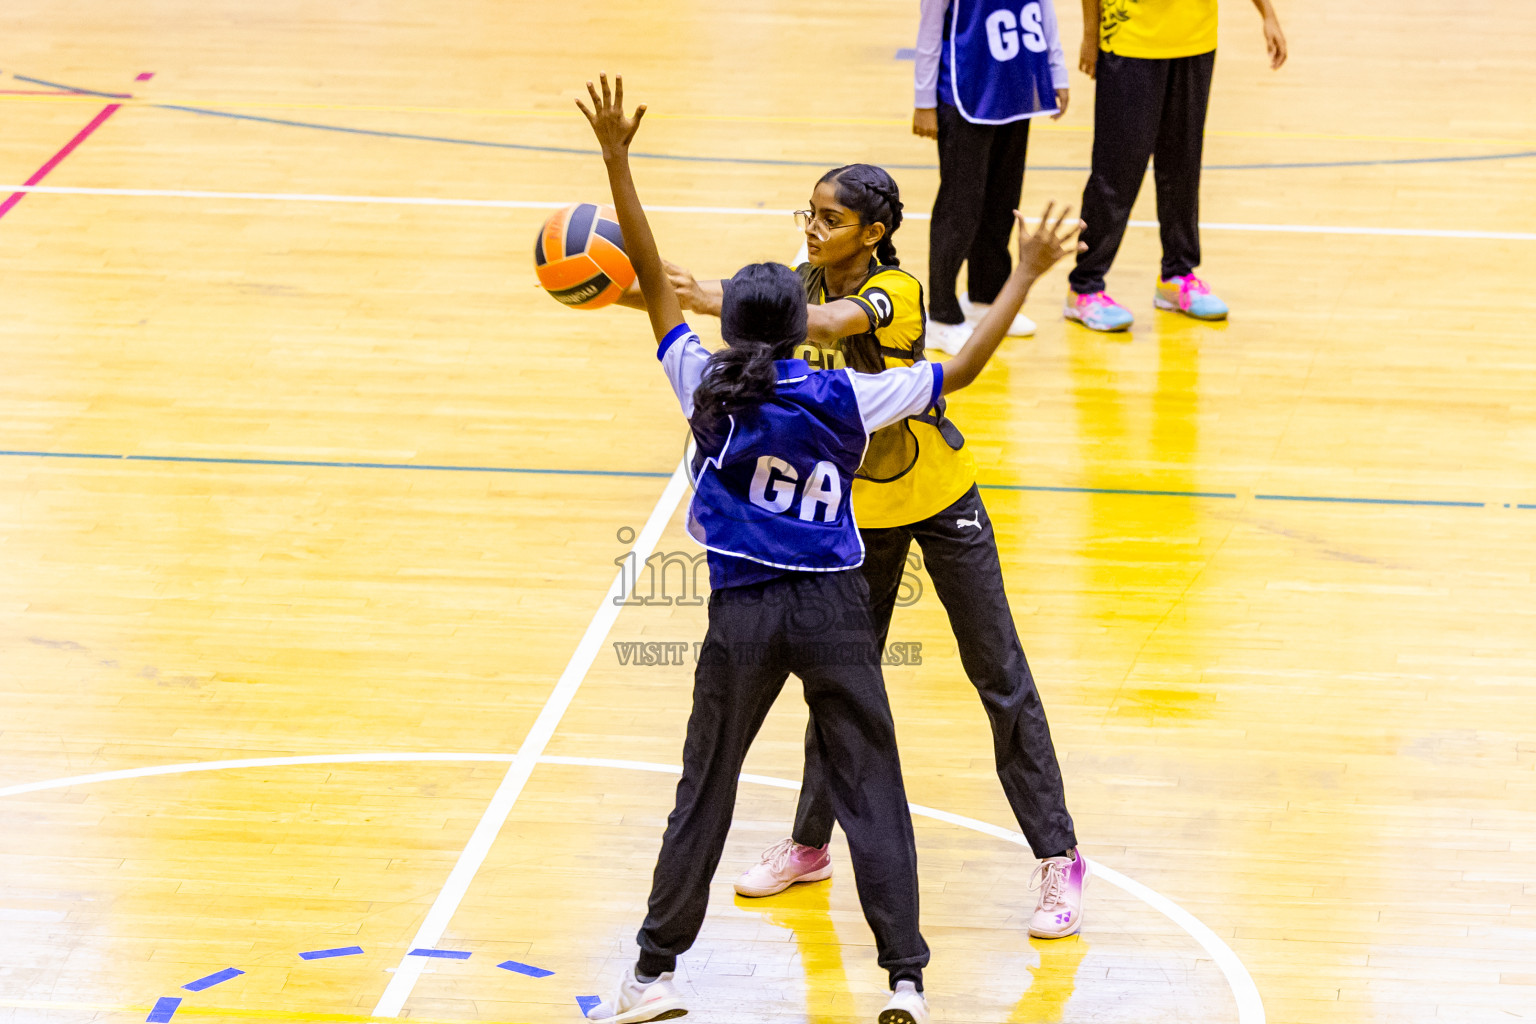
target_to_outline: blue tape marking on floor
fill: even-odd
[[[1486,507],[1484,502],[1430,500],[1370,498],[1257,494],[1254,498],[1258,500],[1383,505],[1420,506],[1453,507]]]
[[[510,960],[497,964],[499,968],[537,978],[547,977],[553,975],[553,971],[548,970]]]
[[[1536,509],[1536,504],[1519,504],[1514,507],[1520,509]]]
[[[594,1006],[596,1006],[602,1001],[600,996],[590,995],[592,996],[576,996],[575,999],[584,1017]]]
[[[185,990],[193,992],[199,992],[246,973],[241,970],[230,967],[181,986]]]
[[[179,997],[160,997],[146,1019],[146,1024],[166,1024],[171,1021],[182,1001]]]
[[[517,474],[655,478],[669,478],[671,474],[663,472],[599,470],[552,468],[419,464],[403,463],[352,462],[211,457],[113,454],[0,450],[0,456],[78,459],[95,459],[146,462],[330,468],[352,468]]]
[[[896,51],[894,59],[900,61],[915,61],[916,53],[915,48],[900,48]]]
[[[458,959],[469,959],[472,952],[423,948],[415,948],[407,955],[437,958]]]
[[[992,484],[978,483],[980,489],[1062,493],[1109,494],[1124,495],[1190,497],[1232,499],[1237,497],[1236,493],[1114,488],[1074,487],[1057,486]]]
[[[302,952],[298,954],[303,960],[312,960],[346,956],[359,955],[365,951],[359,946],[344,947],[322,950]]]
[[[61,84],[13,73],[13,78],[25,82],[59,89],[81,94],[116,99],[133,99],[133,94],[104,92]]]

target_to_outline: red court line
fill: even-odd
[[[24,182],[25,187],[38,184],[57,166],[115,113],[121,108],[122,104],[114,103],[108,105],[93,118],[80,132]],[[0,218],[3,218],[28,192],[14,192],[0,204]]]

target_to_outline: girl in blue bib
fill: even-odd
[[[947,353],[958,351],[978,319],[995,299],[1010,271],[1008,247],[1012,210],[1020,204],[1030,119],[1043,114],[1056,119],[1067,111],[1069,79],[1052,0],[922,0],[916,54],[913,133],[938,140],[940,181],[930,225],[929,345]],[[959,299],[955,285],[962,261],[968,264],[968,302]],[[1007,326],[1010,334],[1033,334],[1034,324],[1021,314]]]
[[[639,956],[611,996],[585,1012],[592,1022],[630,1024],[686,1015],[686,999],[673,980],[677,956],[690,948],[700,929],[734,809],[737,780],[749,746],[790,673],[801,677],[827,771],[827,793],[847,837],[859,898],[893,991],[878,1019],[883,1024],[927,1024],[921,974],[930,954],[919,930],[915,845],[864,578],[857,570],[865,554],[850,503],[852,483],[872,431],[933,408],[941,395],[969,384],[989,360],[1033,279],[1071,250],[1076,229],[1046,216],[1033,236],[1020,235],[1020,265],[964,350],[943,365],[923,361],[871,375],[842,369],[814,373],[792,353],[807,337],[807,298],[798,274],[779,264],[754,264],[743,268],[725,285],[720,316],[725,349],[711,355],[685,322],[636,191],[627,154],[646,107],[624,116],[621,78],[612,93],[604,75],[601,94],[589,83],[592,111],[580,104],[601,145],[625,246],[637,273],[661,362],[697,444],[688,532],[708,550],[711,587],[707,632],[700,651],[675,805],[662,840],[645,920],[637,937]]]

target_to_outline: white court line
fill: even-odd
[[[433,948],[437,946],[558,725],[577,692],[628,597],[636,575],[621,568],[604,595],[597,610],[560,677],[415,936],[409,948]],[[686,465],[680,461],[634,544],[635,565],[646,563],[687,489]],[[428,961],[406,952],[372,1013],[377,1017],[398,1017]]]
[[[517,762],[523,755],[521,751],[517,755],[470,753],[390,753],[310,755],[187,763],[118,770],[9,786],[0,789],[1,797],[100,782],[185,773],[245,768],[337,764],[428,762]],[[1260,996],[1250,974],[1231,948],[1215,933],[1177,903],[1142,884],[1090,858],[1092,874],[1150,905],[1191,936],[1210,956],[1227,979],[1237,1004],[1239,1024],[1265,1024],[1266,1018]],[[1020,833],[976,819],[910,803],[912,813],[991,836],[1027,849],[1028,843]],[[629,760],[546,755],[536,758],[542,764],[620,769],[679,775],[681,766]],[[741,782],[798,791],[799,782],[743,772]]]
[[[19,192],[61,195],[218,200],[267,201],[511,209],[554,210],[570,204],[563,202],[396,196],[141,189],[0,185],[0,194]],[[1536,232],[1526,232],[1332,225],[1309,225],[1221,222],[1201,222],[1202,230],[1247,232],[1490,240],[1536,241]],[[647,205],[647,210],[664,213],[789,217],[792,211],[751,207]],[[1131,220],[1130,227],[1158,228],[1156,220]],[[932,215],[915,211],[905,215],[906,220],[929,220]]]

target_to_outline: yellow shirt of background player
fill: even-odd
[[[1218,0],[1101,0],[1100,46],[1103,51],[1126,57],[1153,59],[1167,59],[1185,57],[1211,52],[1217,48]]]
[[[859,527],[884,528],[913,524],[936,514],[963,496],[976,481],[975,462],[958,430],[941,414],[913,417],[874,432],[854,484],[851,502]],[[925,328],[921,282],[899,268],[872,264],[869,277],[854,295],[840,297],[857,303],[869,317],[871,331],[838,339],[821,347],[807,342],[796,349],[794,357],[805,359],[813,369],[833,369],[846,366],[862,372],[878,372],[888,367],[909,366],[922,357]],[[808,302],[819,305],[828,301],[822,269],[805,262],[796,268],[806,285]]]

